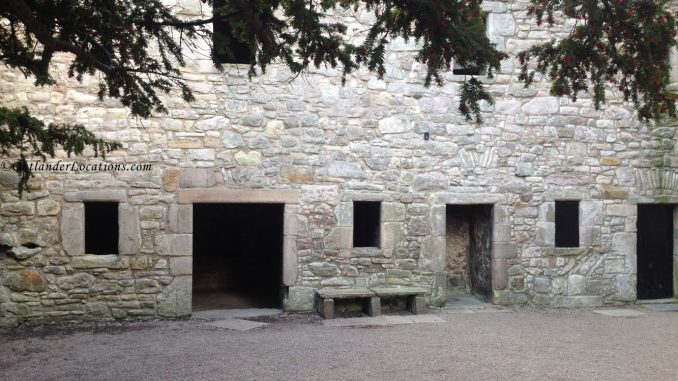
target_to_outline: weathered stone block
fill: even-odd
[[[508,265],[505,259],[493,258],[491,266],[491,274],[492,288],[498,290],[502,290],[506,288],[508,283]]]
[[[72,258],[70,265],[74,268],[79,269],[101,268],[118,269],[128,268],[129,261],[115,254],[105,255],[86,254],[86,255],[79,256]]]
[[[537,243],[541,245],[548,246],[555,246],[555,223],[551,222],[547,222],[539,221],[536,226],[537,230]]]
[[[88,289],[93,285],[96,280],[95,276],[85,273],[79,273],[69,276],[65,276],[58,278],[56,283],[58,287],[64,290],[70,290],[75,288],[80,289]]]
[[[602,225],[603,221],[603,201],[580,201],[580,208],[581,216],[580,220],[582,225],[587,226]]]
[[[331,230],[329,234],[325,237],[324,242],[326,249],[348,249],[352,247],[353,233],[353,229],[350,227],[336,227]]]
[[[158,234],[155,238],[155,249],[158,254],[163,255],[175,255],[177,256],[192,255],[192,234]]]
[[[211,118],[199,121],[194,124],[194,129],[197,131],[219,130],[223,129],[228,125],[229,121],[228,119],[222,116],[216,116]]]
[[[61,243],[64,250],[71,256],[77,256],[85,254],[84,220],[84,205],[81,203],[68,203],[63,205],[63,209],[61,215]]]
[[[325,202],[332,205],[336,205],[338,200],[338,187],[335,185],[302,185],[301,190],[300,201],[304,203]]]
[[[171,233],[192,233],[193,229],[193,206],[190,204],[185,205],[179,204],[172,204],[169,206],[168,217],[168,224]]]
[[[446,233],[446,205],[435,205],[431,206],[430,213],[431,234],[435,236],[444,236]]]
[[[433,173],[420,174],[415,176],[413,181],[412,186],[415,191],[428,191],[443,190],[449,188],[449,178],[441,173],[431,172]]]
[[[181,174],[181,178],[180,183],[181,187],[190,188],[205,188],[213,186],[217,183],[217,175],[213,169],[203,168],[184,168]]]
[[[396,245],[404,240],[404,233],[403,224],[398,222],[386,222],[381,224],[381,248],[385,250],[388,249],[392,252]]]
[[[94,191],[89,191],[67,192],[64,195],[64,200],[68,202],[84,202],[89,201],[112,202],[127,202],[127,191],[123,190],[98,190]]]
[[[609,216],[633,216],[637,215],[637,206],[628,204],[610,204],[606,206],[606,214]]]
[[[382,222],[400,222],[405,220],[405,207],[402,203],[390,202],[383,202],[381,206],[381,218]]]
[[[353,202],[340,202],[335,209],[335,213],[337,220],[337,225],[341,227],[353,227],[353,220],[354,216],[353,211]],[[382,221],[383,219],[383,213],[384,207],[382,203]]]
[[[163,174],[164,174],[163,179],[163,186],[164,190],[170,192],[174,192],[178,187],[180,183],[181,175],[181,169],[177,168],[173,168],[165,168]]]
[[[46,200],[41,200],[37,202],[37,207],[38,215],[43,216],[53,216],[57,215],[61,210],[61,204],[55,200],[49,199],[44,199]]]
[[[40,247],[31,248],[23,246],[16,246],[6,252],[6,254],[20,261],[28,259],[34,256],[42,251],[42,248]]]
[[[516,251],[516,244],[509,242],[495,242],[493,246],[493,258],[502,259],[510,259],[515,258],[517,254]]]
[[[443,271],[445,267],[446,259],[445,237],[437,237],[431,236],[424,239],[424,242],[421,253],[420,265],[422,265],[422,268],[429,271]]]
[[[124,255],[132,255],[137,253],[141,246],[141,232],[139,224],[139,215],[137,207],[126,204],[120,204],[118,209],[119,213],[118,219],[119,229],[118,253]]]
[[[313,262],[308,264],[308,270],[312,272],[316,276],[327,277],[331,277],[336,276],[340,274],[340,272],[337,266],[333,264],[325,262]]]
[[[315,290],[313,287],[303,286],[293,286],[288,288],[287,296],[284,300],[283,304],[284,306],[284,310],[288,312],[309,312],[313,310],[315,295]]]
[[[260,152],[254,151],[244,152],[246,151],[239,151],[235,153],[234,158],[238,164],[245,166],[249,166],[256,167],[261,166],[262,162],[262,156]]]
[[[285,286],[293,286],[297,280],[298,267],[297,246],[297,236],[287,235],[283,237],[283,268],[282,281]]]
[[[395,116],[393,117],[388,117],[383,119],[378,122],[378,127],[379,131],[383,134],[391,134],[404,133],[412,130],[412,122],[407,117],[403,116]]]
[[[525,104],[522,108],[522,113],[529,115],[547,115],[554,114],[558,112],[559,108],[558,100],[553,97],[535,97]]]
[[[192,309],[192,276],[176,276],[158,297],[158,315],[165,317],[183,317],[190,316]]]
[[[3,203],[0,209],[0,214],[7,216],[33,216],[35,208],[35,203],[30,201],[19,201],[17,202],[7,203]]]
[[[536,277],[534,283],[534,291],[544,293],[548,293],[550,290],[550,279],[546,277]]]
[[[567,291],[569,295],[577,295],[585,293],[586,284],[586,280],[585,276],[577,274],[572,274],[568,276],[568,281]]]
[[[9,272],[4,282],[4,284],[12,290],[19,292],[23,291],[40,292],[46,290],[47,283],[44,277],[39,271],[32,269],[27,269],[16,272],[14,271]]]
[[[516,23],[512,13],[489,13],[487,22],[488,24],[488,34],[495,36],[510,36],[514,35],[516,28]]]
[[[336,161],[330,163],[327,169],[328,176],[333,177],[362,179],[366,177],[364,172],[362,168],[358,163],[352,162],[342,162]]]
[[[192,257],[173,257],[169,259],[170,269],[170,274],[175,276],[182,275],[192,275]]]

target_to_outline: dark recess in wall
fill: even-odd
[[[228,293],[235,295],[244,304],[237,307],[280,307],[281,298],[283,219],[284,204],[194,204],[193,250],[193,288],[194,294],[204,293],[217,295]]]

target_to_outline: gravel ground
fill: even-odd
[[[492,312],[460,313],[435,311],[446,323],[414,324],[373,327],[324,327],[318,317],[311,315],[287,315],[257,319],[271,323],[267,327],[241,332],[208,327],[202,320],[107,323],[0,330],[0,380],[253,380],[331,380],[346,379],[411,380],[678,380],[678,312],[651,312],[637,306],[646,315],[634,318],[601,316],[587,309],[567,310],[541,310],[527,309],[503,313]]]

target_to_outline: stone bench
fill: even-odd
[[[366,288],[350,288],[342,289],[324,288],[315,291],[318,297],[318,312],[326,319],[330,319],[334,318],[334,299],[369,299],[366,312],[371,316],[376,316],[380,314],[380,298],[372,291]]]
[[[374,292],[379,298],[386,297],[407,297],[407,309],[414,314],[426,313],[426,306],[424,294],[428,291],[424,288],[412,287],[371,287],[370,290]]]
[[[371,316],[377,316],[381,314],[381,297],[407,297],[407,309],[414,314],[425,313],[426,307],[424,295],[428,290],[416,287],[373,287],[371,288],[346,288],[342,289],[326,288],[316,290],[317,300],[317,311],[326,319],[330,319],[334,318],[334,299],[369,299],[369,303],[367,303],[367,314]]]

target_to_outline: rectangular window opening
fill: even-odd
[[[84,202],[85,216],[85,254],[98,254],[102,255],[109,254],[118,254],[119,225],[118,224],[118,203],[114,202]]]
[[[485,68],[481,68],[475,65],[475,63],[469,63],[465,66],[460,65],[455,61],[452,69],[453,75],[485,75],[487,71]],[[488,11],[483,14],[483,24],[485,27],[485,33],[487,36],[488,15],[489,15]]]
[[[555,201],[555,247],[579,247],[579,201]]]
[[[254,60],[254,54],[248,45],[239,41],[234,35],[230,23],[226,20],[221,19],[213,22],[213,34],[212,38],[213,48],[213,58],[215,62],[230,64],[251,64]],[[214,0],[213,5],[213,16],[216,17],[222,14],[222,8],[225,4],[226,0]]]
[[[353,243],[353,247],[380,247],[380,230],[381,208],[381,202],[356,202],[354,204]]]

